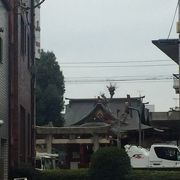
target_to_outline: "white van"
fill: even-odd
[[[36,169],[39,170],[55,169],[56,167],[56,158],[57,160],[59,155],[58,154],[42,153],[38,153],[37,151],[36,156],[36,163],[35,161],[36,165]]]

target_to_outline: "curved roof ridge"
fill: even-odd
[[[93,109],[92,109],[85,115],[77,122],[72,125],[75,125],[81,122],[82,120],[83,122],[83,118],[84,119],[88,116],[94,111],[96,110],[94,109],[98,108],[96,107],[100,105],[106,113],[108,113],[112,118],[116,119],[118,118],[114,117],[112,113],[108,110],[107,109],[103,103],[102,102],[98,102],[94,107]]]

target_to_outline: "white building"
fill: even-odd
[[[0,179],[7,180],[8,172],[8,122],[9,116],[8,118],[9,104],[9,100],[8,96],[9,92],[8,71],[9,67],[8,60],[8,12],[2,0],[0,0],[0,120],[4,120],[2,125],[2,121],[0,121],[0,170]]]
[[[40,58],[40,30],[41,32],[40,23],[40,6],[36,8],[35,9],[35,58],[38,59]],[[39,0],[35,0],[35,6],[38,2],[39,4]]]
[[[149,108],[149,112],[155,112],[155,105],[151,104],[146,104],[145,106],[148,110]]]

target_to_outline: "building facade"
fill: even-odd
[[[180,143],[180,108],[178,105],[174,107],[170,107],[170,110],[167,112],[153,112],[152,111],[150,120],[153,127],[158,128],[162,131],[164,141],[166,141],[179,145]],[[179,40],[177,39],[160,39],[158,40],[153,40],[152,43],[156,46],[177,64],[178,67],[179,65]],[[179,95],[179,74],[173,74],[173,87],[175,91],[175,93]],[[177,99],[179,103],[179,96]]]
[[[10,6],[9,17],[9,81],[9,85],[10,89],[9,94],[9,154],[9,167],[12,168],[19,167],[25,164],[33,165],[34,159],[34,129],[33,131],[34,123],[34,64],[34,25],[34,0],[14,0],[12,1],[8,1]]]
[[[0,118],[1,122],[0,127],[0,179],[7,180],[8,172],[8,136],[9,110],[9,97],[8,99],[9,89],[8,83],[9,77],[9,73],[8,75],[9,70],[8,41],[8,29],[9,31],[8,24],[8,9],[5,3],[3,3],[5,2],[0,0]]]
[[[40,7],[39,5],[36,9],[35,7],[35,22],[34,20],[35,24],[35,59],[40,59],[40,30],[41,32],[40,23]],[[35,4],[36,6],[39,2],[39,0],[35,0]]]
[[[34,72],[35,46],[35,21],[34,23],[35,13],[34,0],[0,0],[0,179],[7,180],[8,178],[8,170],[20,167],[26,165],[34,165],[35,158],[34,147],[35,135],[34,137],[35,114],[34,88],[35,76]]]

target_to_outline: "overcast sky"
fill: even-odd
[[[121,81],[126,79],[131,80],[136,78],[169,77],[174,73],[178,73],[178,66],[151,43],[151,40],[158,39],[166,39],[168,35],[177,3],[177,0],[138,0],[136,1],[130,0],[51,0],[46,0],[41,7],[41,48],[54,52],[60,65],[66,80],[67,80],[65,97],[74,98],[90,98],[97,97],[100,93],[104,93],[109,96],[106,86],[110,82],[102,82],[102,80],[122,80],[116,82],[117,89],[114,97],[126,97],[127,93],[133,96],[146,95],[145,101],[155,105],[156,111],[167,111],[171,107],[178,105],[177,96],[172,86],[173,80],[149,81]],[[170,38],[177,38],[174,25],[172,31]],[[94,80],[89,83],[79,83],[79,80]],[[82,64],[82,62],[87,63],[91,62],[93,64]],[[73,62],[77,64],[64,64]],[[162,64],[167,64],[164,66],[158,66]],[[161,60],[170,60],[168,61],[159,61]],[[107,66],[105,67],[97,67],[99,66]]]

